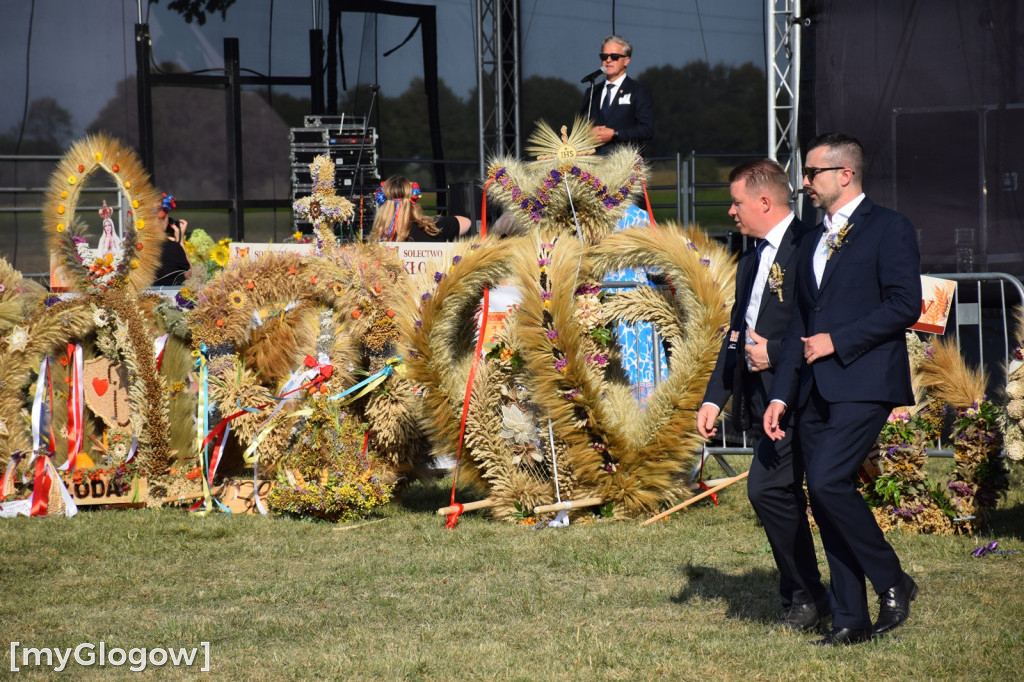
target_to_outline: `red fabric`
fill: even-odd
[[[48,459],[46,455],[41,455],[36,460],[35,474],[33,488],[30,516],[47,516],[49,494],[52,481],[46,466]]]

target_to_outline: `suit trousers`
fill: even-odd
[[[757,442],[748,477],[747,491],[751,504],[762,523],[780,573],[780,592],[783,608],[793,605],[820,603],[825,596],[807,515],[807,500],[803,490],[804,467],[801,457],[794,447],[793,429],[788,429],[785,436],[777,442],[763,436]]]
[[[827,402],[818,391],[816,385],[812,385],[810,395],[798,415],[797,436],[805,467],[811,508],[819,528],[831,575],[831,603],[834,628],[870,629],[872,625],[867,603],[865,576],[870,580],[876,592],[881,593],[899,583],[903,574],[898,557],[885,538],[867,504],[858,490],[858,472],[894,406],[883,403],[855,402]]]

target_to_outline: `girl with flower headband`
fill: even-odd
[[[424,216],[422,209],[418,204],[420,193],[419,185],[401,176],[393,176],[380,184],[375,193],[377,209],[370,235],[371,241],[383,241],[400,242],[405,241],[428,242],[449,241],[466,234],[470,230],[471,220],[463,216],[440,216],[430,219]]]

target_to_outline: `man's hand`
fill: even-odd
[[[716,435],[717,431],[716,423],[720,410],[716,405],[710,404],[703,404],[697,412],[697,429],[701,436],[706,439],[711,439]]]
[[[763,428],[766,435],[771,439],[775,441],[779,440],[785,436],[785,432],[779,428],[779,423],[787,408],[785,404],[777,400],[771,402],[765,412],[763,422]]]
[[[809,364],[819,359],[830,356],[834,353],[834,347],[829,333],[820,333],[809,337],[800,337],[804,344],[804,356],[807,363]]]
[[[595,126],[591,129],[593,134],[601,144],[606,144],[613,139],[615,132],[613,129],[605,126]]]
[[[745,346],[745,350],[748,369],[752,372],[759,372],[769,369],[771,365],[768,358],[767,339],[759,335],[752,329],[748,329],[749,338],[754,342],[753,346],[749,344]]]

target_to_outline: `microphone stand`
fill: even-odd
[[[349,195],[349,200],[353,200],[358,179],[360,185],[363,179],[361,164],[361,160],[365,145],[368,123],[371,117],[374,105],[378,92],[380,89],[380,85],[375,83],[370,87],[372,94],[371,99],[364,122],[363,130],[361,135],[353,177],[352,184]],[[355,230],[357,239],[361,242],[363,238],[362,212],[360,209],[360,218],[357,226]],[[362,204],[362,195],[359,202]]]
[[[596,78],[606,74],[606,69],[603,65],[601,68],[594,72],[583,78],[582,82],[590,81],[589,96],[589,101],[587,113],[588,120],[593,124],[593,119],[592,115],[593,111],[593,97],[595,90]]]

